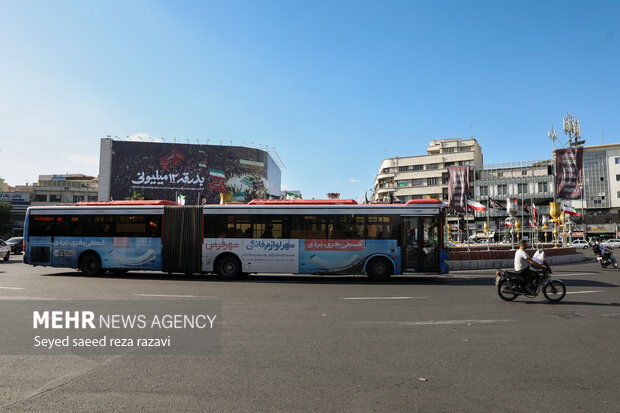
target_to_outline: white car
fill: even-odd
[[[614,248],[620,248],[620,239],[609,239],[611,240],[607,240],[603,243],[607,246]]]
[[[10,257],[11,249],[3,240],[0,240],[0,256],[4,261],[8,261]]]
[[[572,241],[572,246],[579,248],[585,249],[589,248],[589,244],[587,241],[579,239]]]

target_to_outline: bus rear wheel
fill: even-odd
[[[80,268],[83,273],[87,276],[96,276],[102,274],[101,263],[100,258],[95,254],[90,253],[81,258],[80,264]]]
[[[366,271],[369,278],[374,281],[386,281],[391,277],[392,273],[392,266],[390,262],[386,258],[378,257],[372,259],[367,265],[367,269]]]
[[[227,255],[218,259],[216,266],[216,271],[219,277],[226,280],[231,280],[239,278],[241,274],[241,265],[238,259],[231,255]]]

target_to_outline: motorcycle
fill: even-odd
[[[613,267],[617,269],[618,268],[618,264],[614,256],[613,251],[610,247],[607,247],[604,254],[599,254],[601,253],[596,254],[596,257],[597,261],[601,264],[602,268],[607,268],[608,265],[612,265]]]
[[[503,270],[497,270],[495,284],[497,287],[498,294],[504,301],[511,301],[515,299],[520,295],[524,295],[531,298],[537,297],[541,291],[546,299],[553,303],[561,301],[566,296],[566,288],[564,282],[558,279],[554,279],[550,277],[552,270],[546,263],[539,269],[531,269],[531,281],[529,285],[525,286],[523,280],[515,272]]]

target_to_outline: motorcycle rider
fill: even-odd
[[[542,267],[542,265],[531,259],[525,250],[526,250],[527,246],[527,241],[521,239],[519,250],[516,251],[514,259],[514,269],[518,278],[522,280],[527,292],[530,293],[534,293],[532,281],[533,281],[529,267],[530,264],[536,267]]]

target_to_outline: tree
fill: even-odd
[[[12,227],[11,222],[11,210],[12,204],[8,202],[0,202],[0,235],[2,238],[6,238],[6,235],[10,235]]]

